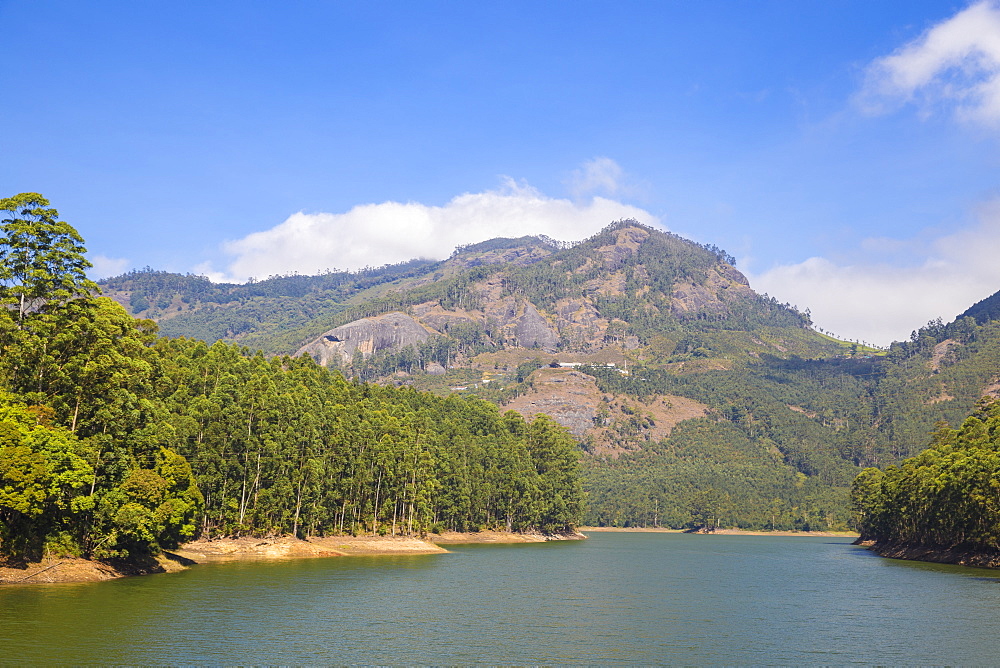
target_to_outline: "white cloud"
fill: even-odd
[[[872,113],[882,113],[899,104],[918,103],[926,114],[939,104],[953,109],[960,119],[1000,126],[1000,4],[994,0],[983,0],[972,5],[926,31],[923,35],[900,48],[890,55],[875,61],[868,70],[866,84],[859,98],[863,108]]]
[[[130,261],[123,258],[111,258],[98,254],[88,258],[91,262],[93,266],[87,273],[92,280],[97,280],[123,274],[130,265]]]
[[[295,272],[313,274],[329,269],[356,269],[398,262],[420,257],[439,259],[447,257],[457,245],[477,242],[493,238],[544,234],[560,240],[577,240],[592,235],[614,220],[631,217],[648,224],[658,225],[658,219],[642,209],[601,197],[581,202],[550,198],[525,184],[506,179],[497,190],[459,195],[443,206],[393,202],[359,205],[344,213],[295,213],[276,227],[224,244],[223,250],[234,258],[226,269],[227,280],[243,281],[250,277],[262,278]],[[207,266],[201,266],[202,272],[216,280],[224,277]]]
[[[574,170],[571,175],[568,184],[571,192],[577,197],[581,197],[599,193],[614,195],[621,189],[624,172],[617,162],[607,157],[597,157],[583,164],[580,169]]]
[[[579,168],[572,171],[564,181],[567,190],[578,201],[594,196],[601,196],[644,200],[650,189],[649,183],[635,178],[629,174],[614,160],[608,157],[598,156],[584,163]]]
[[[810,308],[816,326],[829,330],[841,337],[885,345],[895,340],[907,340],[912,331],[938,316],[947,322],[976,302],[1000,290],[1000,264],[996,260],[996,240],[1000,234],[1000,200],[982,207],[977,225],[933,240],[923,246],[923,260],[919,266],[901,267],[876,259],[870,262],[844,265],[815,256],[799,264],[780,266],[749,278],[756,291],[769,293],[780,301],[795,304],[801,309]],[[893,256],[893,246],[880,239],[877,245],[885,248],[886,256]],[[867,251],[872,251],[872,244],[865,243]]]
[[[218,271],[214,269],[211,261],[206,261],[194,266],[191,270],[193,274],[207,278],[212,282],[217,283],[234,282],[234,280],[223,272]],[[241,280],[235,282],[243,282]]]

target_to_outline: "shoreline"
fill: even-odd
[[[165,553],[139,563],[122,563],[118,562],[89,560],[77,557],[46,558],[39,562],[31,562],[24,568],[0,565],[0,587],[11,585],[26,585],[98,582],[134,576],[178,572],[186,569],[188,565],[183,559]]]
[[[0,566],[0,585],[96,582],[133,576],[177,572],[200,563],[239,561],[266,561],[307,558],[366,556],[396,556],[449,553],[442,545],[543,543],[552,540],[583,540],[587,537],[579,532],[563,535],[548,535],[540,533],[513,533],[493,531],[472,533],[447,532],[429,535],[424,538],[400,536],[341,536],[315,537],[305,540],[285,536],[272,538],[223,538],[211,540],[201,539],[189,542],[142,563],[107,562],[71,557],[48,559],[28,564],[26,568]]]
[[[680,529],[660,528],[626,527],[579,527],[578,531],[585,533],[590,532],[623,532],[646,533],[688,533],[707,536],[718,535],[788,537],[832,537],[859,538],[858,532],[843,531],[760,531],[731,528],[723,529],[718,529],[708,532],[699,531],[695,532]]]
[[[555,534],[546,534],[539,532],[507,532],[503,531],[457,532],[446,531],[439,534],[428,535],[427,540],[437,545],[458,544],[502,544],[541,543],[553,541],[578,540],[586,540],[586,536],[578,528],[571,533]]]
[[[905,545],[901,544],[885,543],[880,544],[870,540],[863,541],[859,539],[853,544],[861,546],[881,557],[902,560],[946,564],[976,568],[1000,569],[1000,552],[992,551],[978,551],[953,547],[949,548]]]
[[[262,538],[243,537],[239,538],[201,539],[184,544],[170,552],[195,563],[241,560],[276,560],[292,558],[332,557],[353,556],[425,554],[442,553],[447,551],[418,538],[412,537],[366,536],[333,536],[329,537],[315,537],[305,540],[290,537]]]

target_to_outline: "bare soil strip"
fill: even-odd
[[[40,562],[19,566],[0,565],[0,585],[26,585],[75,582],[93,582],[109,580],[127,576],[180,571],[187,567],[181,561],[164,555],[144,564],[120,564],[75,558],[44,559]]]
[[[227,561],[274,560],[304,558],[387,555],[439,554],[448,552],[440,544],[496,543],[531,543],[552,540],[574,540],[587,538],[581,533],[554,536],[537,533],[512,533],[487,531],[476,533],[448,532],[430,535],[426,539],[398,536],[349,536],[315,537],[305,541],[289,537],[263,538],[244,537],[193,541],[144,564],[122,564],[73,558],[46,559],[41,562],[18,566],[0,565],[0,584],[35,584],[65,582],[88,582],[108,580],[128,576],[179,571],[198,563]]]
[[[436,544],[465,544],[488,543],[538,543],[556,540],[584,540],[586,536],[578,532],[566,534],[518,533],[490,531],[482,531],[473,533],[447,532],[437,535],[429,535],[427,539]]]

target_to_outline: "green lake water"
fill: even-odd
[[[450,554],[403,557],[358,557],[199,565],[181,573],[99,583],[0,587],[0,664],[581,664],[604,665],[639,664],[1000,664],[1000,572],[884,560],[849,544],[849,539],[665,534],[594,533],[588,541],[538,544],[453,546]]]

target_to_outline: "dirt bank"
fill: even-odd
[[[142,563],[125,563],[94,561],[78,558],[67,558],[47,559],[37,563],[30,563],[23,567],[0,566],[0,584],[33,584],[67,582],[92,582],[109,580],[127,576],[174,572],[187,568],[182,559],[172,558],[165,555]]]
[[[707,532],[703,531],[693,532],[702,535],[741,535],[764,536],[807,536],[830,537],[842,537],[855,538],[859,535],[855,532],[811,531],[755,531],[731,528],[727,529],[717,529]],[[581,527],[580,531],[585,533],[596,532],[640,532],[663,533],[683,533],[684,531],[676,529],[660,528],[628,528],[606,527]]]
[[[356,537],[338,537],[316,538],[305,541],[288,537],[272,538],[243,538],[194,541],[142,563],[127,563],[96,561],[77,558],[48,559],[22,567],[0,566],[0,584],[34,584],[64,582],[95,582],[136,575],[176,572],[198,563],[241,560],[269,560],[297,558],[366,555],[400,555],[446,553],[445,549],[426,541],[415,538],[370,536]]]
[[[577,532],[562,534],[520,533],[488,531],[466,533],[449,531],[438,535],[433,534],[428,536],[428,540],[436,544],[465,544],[488,543],[538,543],[556,540],[582,540],[587,538],[584,534]]]
[[[878,555],[889,558],[949,564],[981,568],[1000,568],[1000,552],[964,549],[954,547],[949,548],[904,545],[896,544],[877,544],[870,541],[859,541],[854,543],[864,546]]]
[[[336,536],[301,540],[289,537],[265,538],[229,538],[193,541],[142,564],[93,561],[75,558],[50,559],[24,567],[0,566],[0,584],[22,584],[102,581],[128,576],[179,571],[198,563],[245,560],[278,560],[282,559],[379,555],[406,555],[447,553],[442,544],[483,543],[525,543],[561,540],[584,539],[582,534],[553,535],[512,533],[487,531],[475,533],[446,532],[440,535],[431,535],[426,540],[414,537],[368,536]]]
[[[855,532],[845,531],[755,531],[736,529],[717,529],[710,533],[716,535],[742,535],[765,536],[795,536],[834,537],[857,538],[859,534]]]
[[[292,558],[400,554],[427,554],[447,552],[432,543],[412,537],[366,536],[334,536],[301,540],[289,537],[271,538],[251,538],[200,540],[187,543],[173,553],[195,562],[262,559],[266,560]]]
[[[681,533],[684,531],[677,529],[673,529],[658,527],[597,527],[585,526],[578,529],[585,534],[595,532],[617,532],[640,533]]]

